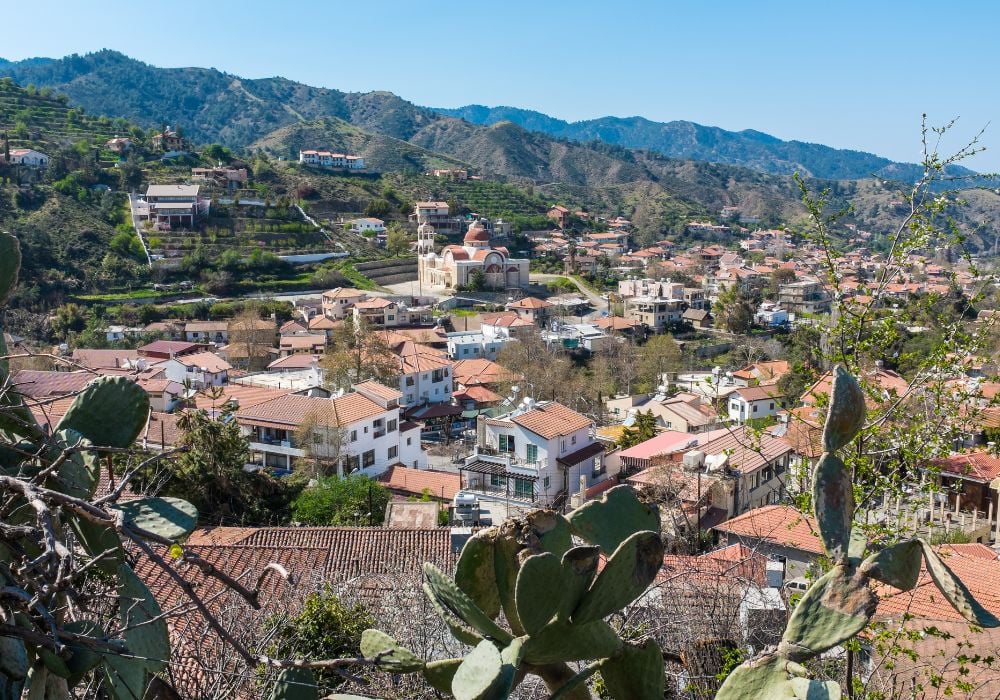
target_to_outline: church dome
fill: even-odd
[[[471,224],[469,229],[464,238],[465,243],[488,243],[490,239],[489,233],[486,231],[481,222],[476,221]]]

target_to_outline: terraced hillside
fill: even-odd
[[[45,89],[39,90],[21,88],[8,78],[1,78],[0,83],[0,131],[7,132],[11,147],[32,147],[40,149],[85,140],[98,145],[115,136],[129,132],[129,125],[126,120],[92,116],[85,113],[82,108],[70,106],[66,97]]]

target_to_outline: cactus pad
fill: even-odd
[[[492,528],[477,533],[467,541],[462,550],[456,565],[455,582],[476,604],[488,617],[495,620],[501,609],[499,591],[497,587],[494,558],[495,550],[493,536],[496,531]]]
[[[498,626],[449,578],[432,564],[426,563],[424,567],[424,589],[429,597],[485,638],[495,640],[502,644],[508,644],[513,636]]]
[[[933,548],[925,541],[919,540],[930,575],[937,587],[953,607],[968,621],[981,627],[992,628],[1000,626],[1000,620],[994,615],[983,607],[972,595],[965,585],[958,579]]]
[[[625,485],[619,485],[605,492],[599,500],[590,501],[574,511],[569,516],[569,521],[574,534],[589,543],[597,545],[607,554],[614,552],[623,541],[636,532],[646,530],[658,532],[660,525],[659,511],[655,504],[648,504],[640,501],[633,490]]]
[[[456,671],[452,681],[451,689],[456,700],[488,700],[507,697],[503,691],[503,662],[500,651],[491,641],[483,640],[465,658]]]
[[[450,693],[454,676],[463,661],[463,658],[453,658],[440,660],[430,661],[426,663],[423,669],[423,677],[433,688],[442,693]]]
[[[281,670],[273,687],[270,700],[318,700],[319,694],[314,675],[311,669],[299,668],[287,668]]]
[[[918,540],[913,539],[898,543],[877,551],[864,560],[859,570],[872,578],[904,591],[912,590],[917,584],[920,571],[922,548]]]
[[[72,452],[59,468],[55,478],[49,480],[58,482],[49,486],[69,495],[78,498],[89,499],[95,491],[100,475],[100,465],[96,454],[92,452]],[[56,437],[61,445],[87,447],[91,445],[89,441],[73,429],[64,429],[57,432]]]
[[[557,612],[560,620],[568,620],[577,607],[580,601],[592,583],[597,570],[600,554],[600,548],[596,546],[583,546],[571,548],[563,557],[561,564],[563,571],[562,580],[564,587]]]
[[[622,647],[623,643],[613,629],[602,619],[593,622],[579,625],[560,621],[555,621],[546,626],[538,634],[527,637],[524,646],[525,660],[532,665],[608,657],[618,652]]]
[[[554,554],[546,552],[528,557],[521,565],[516,585],[516,604],[521,623],[528,635],[535,634],[555,616],[562,595],[566,595],[562,581],[563,570],[558,559]]]
[[[854,510],[854,496],[852,479],[849,471],[840,458],[828,452],[823,454],[813,470],[813,503],[821,537],[831,559],[836,562],[843,562],[847,560]]]
[[[378,630],[368,629],[363,632],[360,644],[360,652],[366,659],[375,661],[378,668],[385,671],[396,673],[404,673],[424,670],[424,662],[409,650],[401,646],[390,636]]]
[[[71,655],[65,662],[70,674],[67,679],[71,686],[75,686],[82,680],[86,673],[100,664],[102,660],[101,654],[86,646],[71,641],[66,643]],[[70,622],[64,625],[64,629],[70,632],[87,636],[93,639],[99,639],[105,637],[105,632],[96,621],[88,620],[79,620]]]
[[[529,513],[525,518],[526,528],[522,530],[522,536],[526,545],[535,552],[549,552],[560,558],[572,545],[572,540],[569,522],[562,514],[551,510],[540,510]]]
[[[750,699],[771,700],[839,700],[841,696],[840,687],[834,682],[823,682],[811,680],[806,677],[807,670],[799,664],[772,654],[768,654],[738,667],[728,676],[716,695],[715,700],[746,700]]]
[[[126,657],[115,654],[104,655],[105,667],[113,690],[119,698],[143,697],[150,675],[163,669],[170,654],[170,647],[168,630],[159,605],[150,591],[129,566],[122,564],[118,567],[119,614],[127,649],[137,658]]]
[[[125,502],[114,507],[123,513],[126,523],[169,539],[180,539],[190,534],[197,525],[197,509],[190,503],[181,499],[172,497],[148,497]]]
[[[836,366],[834,370],[829,408],[823,432],[823,443],[824,451],[832,453],[849,443],[864,425],[866,412],[865,395],[856,379],[841,366]]]
[[[74,400],[58,425],[57,430],[74,429],[97,446],[123,448],[130,447],[146,425],[150,410],[148,394],[134,382],[122,376],[97,377],[87,384]]]
[[[654,639],[647,639],[643,646],[625,645],[620,654],[606,660],[601,666],[601,674],[612,697],[617,699],[660,700],[664,697],[666,679],[662,652]]]
[[[878,600],[867,584],[867,577],[861,573],[848,577],[844,566],[838,565],[812,584],[797,604],[790,618],[778,649],[778,653],[793,661],[805,660],[836,646],[851,638],[865,628],[875,611]]]
[[[606,564],[582,599],[572,616],[574,623],[582,624],[603,618],[632,602],[648,588],[663,565],[664,548],[658,532],[640,531],[625,539],[609,558]]]

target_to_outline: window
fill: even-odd
[[[359,468],[359,458],[356,456],[349,456],[345,461],[345,472],[348,473],[355,471]]]
[[[503,452],[509,452],[513,453],[515,450],[515,441],[514,436],[508,435],[499,435],[498,442],[499,450]]]
[[[405,385],[408,386],[414,386],[415,382],[414,377],[410,376],[407,376],[406,379]]]
[[[537,445],[531,444],[526,445],[526,458],[528,462],[534,462],[538,461],[538,450]]]
[[[515,477],[513,480],[514,482],[514,496],[518,498],[534,498],[534,492],[532,481]]]
[[[374,450],[368,450],[362,454],[362,467],[369,467],[375,464],[375,454]]]
[[[412,437],[408,437],[407,440],[407,446],[411,446],[412,444]]]
[[[387,432],[396,432],[398,425],[398,419],[390,419],[387,424]]]
[[[565,452],[566,448],[566,442],[564,437],[560,442],[560,448],[561,452]]]
[[[754,404],[752,410],[754,413],[758,412],[759,405]]]
[[[357,432],[356,430],[352,430],[350,434],[350,441],[352,442],[356,442],[358,438]]]
[[[389,460],[393,460],[397,458],[398,452],[398,446],[392,446],[388,448],[388,452],[387,456]]]
[[[671,421],[666,421],[665,423],[665,427],[669,429],[670,429],[673,427]]]
[[[575,445],[576,443],[577,438],[576,435],[573,435],[571,439],[571,444]]]
[[[506,479],[503,475],[497,474],[490,474],[490,483],[492,487],[506,487]]]
[[[388,315],[387,318],[389,321],[393,321],[395,317],[393,316],[395,315]]]
[[[594,458],[593,463],[592,478],[595,478],[599,476],[604,473],[605,469],[604,470],[603,458],[599,456]]]
[[[770,410],[774,410],[775,408],[775,404],[774,402],[770,402]]]
[[[544,477],[543,481],[543,485],[544,489],[548,490],[550,483],[550,478],[548,477]]]

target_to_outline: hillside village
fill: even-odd
[[[832,391],[833,354],[856,319],[876,320],[893,331],[883,346],[861,348],[856,367],[870,403],[871,442],[898,456],[876,465],[898,481],[875,480],[864,506],[865,524],[925,537],[947,555],[954,573],[985,607],[1000,615],[1000,480],[996,266],[987,249],[968,256],[942,240],[928,240],[898,256],[885,230],[838,220],[823,239],[806,233],[803,220],[733,202],[694,215],[652,240],[618,207],[602,207],[597,198],[550,197],[540,188],[460,164],[428,161],[420,172],[385,170],[377,157],[324,142],[297,143],[284,157],[191,142],[183,124],[152,130],[75,113],[60,129],[22,109],[22,118],[0,119],[0,224],[22,239],[26,268],[4,330],[12,361],[9,384],[45,431],[55,432],[77,394],[96,377],[124,377],[147,393],[151,410],[136,445],[148,456],[188,447],[192,414],[238,431],[240,469],[263,490],[320,493],[336,480],[365,483],[368,503],[323,506],[320,520],[304,523],[286,510],[266,520],[236,507],[200,523],[186,544],[212,565],[237,578],[275,561],[306,578],[302,591],[331,586],[353,601],[361,588],[379,621],[399,606],[391,579],[414,582],[426,560],[453,571],[460,547],[476,531],[543,508],[568,513],[623,485],[660,510],[665,551],[656,596],[640,599],[644,614],[665,616],[661,644],[679,659],[691,642],[723,637],[751,651],[777,642],[793,603],[826,564],[815,521],[800,509],[823,451],[821,436]],[[44,265],[34,218],[48,206],[103,212],[87,288],[69,283]],[[933,591],[925,569],[914,592],[883,590],[875,618],[884,624],[931,625],[949,634],[911,642],[918,652],[957,656],[973,634]],[[887,670],[878,642],[863,637],[853,663],[891,685],[926,681],[927,668],[905,662]],[[913,414],[938,427],[923,456],[907,462]],[[3,94],[54,115],[60,100],[6,82]],[[978,698],[1000,694],[1000,675],[986,663],[972,663]],[[152,593],[167,600],[178,594],[176,582],[145,571]],[[671,661],[668,682],[680,689],[690,679],[682,663]],[[151,495],[168,482],[151,479],[124,497]],[[194,683],[198,662],[188,659],[180,681]],[[177,647],[193,643],[180,624],[173,631]],[[899,198],[888,203],[904,219],[910,205]],[[372,506],[372,488],[387,495],[384,508]],[[963,354],[952,342],[952,330],[969,341]],[[219,581],[200,575],[207,591]]]

